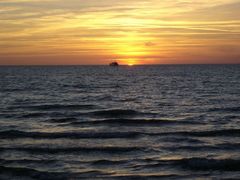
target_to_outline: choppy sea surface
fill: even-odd
[[[81,178],[144,179],[240,179],[240,65],[163,65],[161,66],[135,66],[131,67],[123,66],[118,67],[98,66],[78,66],[0,67],[0,179],[77,179]]]

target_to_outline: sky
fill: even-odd
[[[107,64],[112,61],[116,60],[123,64],[213,64],[240,63],[240,0],[123,0],[119,1],[113,0],[0,0],[0,65],[53,65],[92,64]]]

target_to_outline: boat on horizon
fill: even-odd
[[[115,62],[112,62],[108,65],[111,66],[115,67],[119,66],[118,62],[114,61]]]

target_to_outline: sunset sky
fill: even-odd
[[[119,1],[113,0],[0,0],[0,64],[6,65],[25,64],[29,65],[44,64],[106,64],[114,58],[123,64],[193,64],[198,63],[202,64],[209,63],[240,63],[240,0],[123,0]]]

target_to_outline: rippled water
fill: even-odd
[[[240,178],[240,82],[240,65],[185,65],[183,66],[146,66],[124,67],[89,66],[49,67],[0,67],[0,179],[28,179],[66,179],[86,177],[91,178],[97,177],[104,178],[108,177],[119,178],[151,178],[181,179],[204,178]]]

